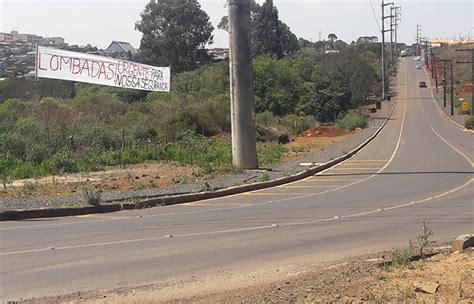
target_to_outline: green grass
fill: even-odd
[[[29,196],[36,194],[37,190],[37,185],[33,184],[34,183],[25,182],[22,188],[22,192],[26,195],[30,195]]]
[[[100,206],[101,198],[102,191],[100,190],[96,191],[87,189],[83,191],[83,193],[84,197],[89,204],[93,206]]]
[[[258,146],[258,162],[260,167],[264,167],[273,165],[280,162],[284,156],[287,150],[284,146],[275,142],[269,142],[271,143],[266,143]]]
[[[271,180],[271,176],[267,173],[265,173],[259,177],[259,181],[262,182],[267,182]]]
[[[395,248],[390,251],[389,255],[390,259],[390,263],[385,263],[385,262],[380,266],[386,270],[390,270],[392,268],[398,268],[403,267],[409,265],[413,256],[413,245],[411,239],[409,242],[409,246],[406,248]]]

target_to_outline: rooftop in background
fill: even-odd
[[[19,33],[17,30],[13,30],[9,33],[0,32],[0,42],[13,43],[18,42],[35,44],[48,45],[59,46],[66,45],[64,38],[60,37],[45,37],[34,34],[24,33]]]
[[[117,55],[121,57],[130,57],[136,54],[138,52],[137,51],[130,43],[121,41],[112,41],[112,42],[107,48],[105,51],[111,54],[113,54]]]
[[[431,46],[435,47],[439,47],[442,45],[448,45],[467,44],[473,44],[474,42],[474,40],[463,40],[445,39],[428,39],[428,43],[432,45]]]

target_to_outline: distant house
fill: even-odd
[[[112,42],[109,46],[105,51],[107,53],[115,57],[127,59],[129,59],[134,55],[138,52],[137,51],[130,43],[126,42],[116,41],[112,41]]]
[[[9,42],[14,41],[13,35],[9,33],[6,33],[0,32],[0,41],[5,42]]]
[[[214,61],[218,61],[225,60],[229,58],[229,49],[225,48],[216,48],[212,49],[208,49],[207,52],[211,57]]]
[[[18,34],[13,36],[18,40],[25,42],[32,43],[41,43],[43,39],[43,37],[38,35],[32,34],[28,34],[24,33],[26,34]]]
[[[65,45],[65,39],[61,37],[44,37],[42,43],[46,45],[57,46],[61,46]]]

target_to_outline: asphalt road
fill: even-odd
[[[334,260],[347,256],[379,251],[407,244],[408,239],[418,236],[423,219],[433,231],[435,240],[447,240],[460,234],[474,232],[474,183],[473,179],[474,135],[464,131],[447,120],[436,107],[429,88],[418,88],[418,81],[428,79],[424,71],[415,69],[415,62],[410,58],[403,58],[401,63],[396,86],[397,102],[393,115],[380,135],[363,150],[348,161],[319,174],[295,183],[234,196],[168,207],[97,215],[0,223],[0,300],[10,300],[154,283],[156,288],[178,287],[186,294],[186,284],[199,284],[201,292],[207,288],[205,281],[221,282],[213,289],[228,288],[233,276],[240,277],[266,270],[292,265]]]

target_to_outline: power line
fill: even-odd
[[[374,0],[369,0],[370,2],[371,8],[376,22],[378,27],[379,31],[381,31],[381,28],[379,23],[378,18],[377,16],[372,2]]]

